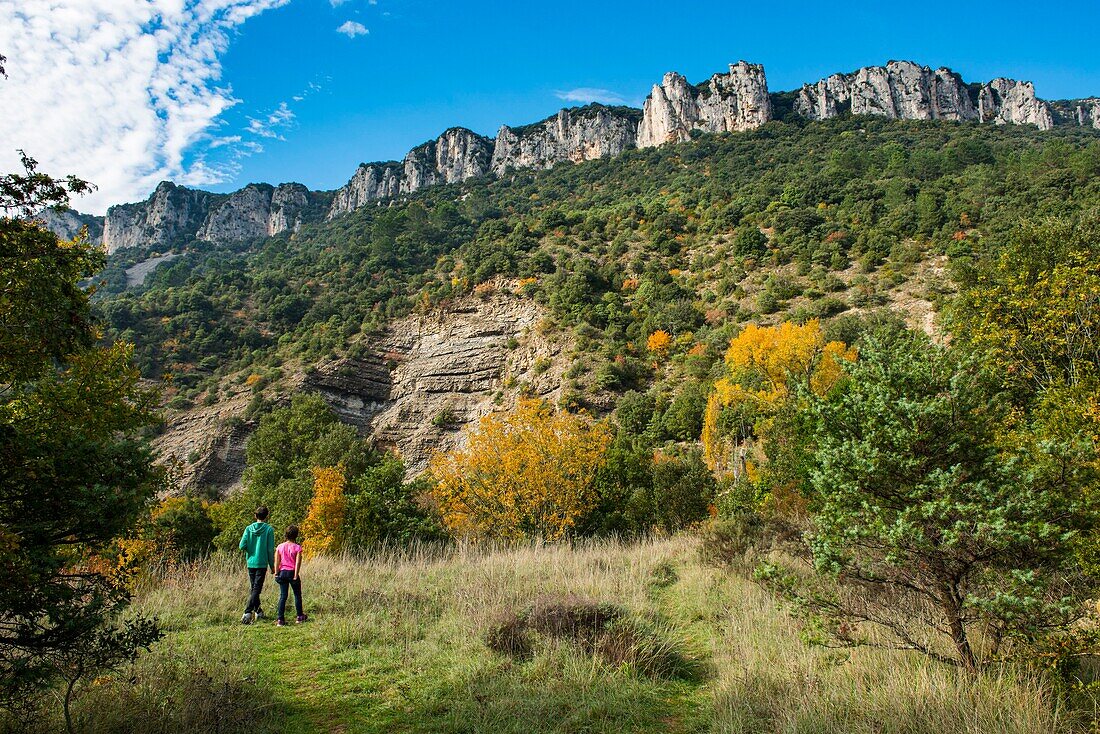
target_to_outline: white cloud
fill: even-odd
[[[350,38],[355,38],[356,36],[369,34],[369,30],[362,24],[354,21],[347,21],[337,28],[337,32],[346,35]]]
[[[281,102],[279,106],[272,112],[261,118],[249,118],[249,124],[246,131],[261,137],[281,140],[285,139],[279,131],[291,125],[294,121],[295,115],[293,111],[289,109],[286,102]]]
[[[220,56],[227,50],[233,30],[262,12],[287,4],[289,0],[0,0],[0,52],[7,56],[8,80],[0,79],[0,172],[16,170],[19,162],[14,148],[21,147],[39,161],[41,170],[56,175],[75,174],[98,185],[98,192],[73,203],[82,211],[101,213],[111,204],[144,199],[159,181],[168,178],[193,185],[216,183],[234,174],[234,164],[211,164],[194,151],[199,143],[212,148],[237,144],[233,137],[211,135],[223,112],[239,102],[221,81]],[[262,120],[271,129],[270,115]]]
[[[555,93],[558,98],[566,101],[586,104],[596,102],[611,105],[618,105],[625,104],[626,100],[620,95],[610,90],[599,88],[582,87],[564,91],[559,91]]]

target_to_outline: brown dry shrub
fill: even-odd
[[[698,660],[681,652],[679,645],[665,638],[651,626],[632,618],[621,608],[615,605],[569,595],[562,597],[540,597],[524,610],[507,612],[490,629],[486,637],[486,645],[494,651],[520,660],[528,659],[533,655],[538,638],[573,644],[586,654],[598,657],[612,667],[629,666],[646,676],[654,678],[696,680],[704,676],[705,668]]]

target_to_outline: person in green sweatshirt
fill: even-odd
[[[238,547],[245,552],[250,586],[250,596],[244,614],[241,619],[242,624],[249,624],[258,619],[264,618],[260,599],[267,571],[275,572],[275,552],[273,528],[265,522],[269,513],[268,508],[260,505],[255,512],[256,521],[245,528]]]

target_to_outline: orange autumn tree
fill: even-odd
[[[856,360],[856,350],[838,341],[826,342],[818,319],[811,319],[803,325],[788,322],[772,327],[760,327],[751,323],[731,342],[725,357],[727,374],[716,382],[705,409],[702,440],[706,462],[716,474],[754,480],[754,467],[749,457],[752,452],[754,439],[766,432],[771,420],[790,397],[796,385],[801,385],[819,395],[827,393],[843,375],[843,363]]]
[[[668,354],[672,343],[672,339],[670,334],[663,330],[658,330],[649,335],[647,339],[647,349],[662,358]]]
[[[456,535],[474,538],[492,537],[513,540],[533,536],[549,540],[560,540],[580,518],[593,509],[597,500],[592,479],[602,464],[611,436],[605,423],[591,421],[585,416],[557,410],[539,400],[520,401],[512,412],[483,416],[464,449],[434,455],[430,463],[430,475],[434,480],[433,495],[445,525]]]
[[[346,479],[343,467],[313,467],[314,489],[313,497],[301,529],[305,542],[303,550],[309,556],[321,555],[339,550],[342,544],[344,523],[347,509],[345,490]]]

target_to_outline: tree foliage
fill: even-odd
[[[725,355],[726,375],[717,380],[705,408],[702,441],[707,462],[719,474],[730,474],[738,479],[748,470],[750,442],[766,432],[769,420],[774,417],[795,391],[804,389],[815,395],[825,395],[843,375],[843,365],[855,359],[856,351],[841,342],[826,342],[819,320],[812,319],[801,325],[787,321],[775,327],[761,327],[750,323],[730,343]]]
[[[125,344],[94,346],[98,335],[89,311],[88,294],[79,284],[102,264],[103,254],[81,237],[65,243],[33,222],[0,217],[0,566],[5,569],[4,590],[0,597],[0,705],[20,705],[58,676],[123,659],[158,638],[156,626],[142,620],[116,621],[130,599],[126,577],[111,560],[113,541],[131,531],[162,482],[141,434],[155,422],[155,395],[142,387],[131,362],[132,348]],[[26,173],[0,178],[0,207],[20,213],[49,204],[64,204],[68,192],[83,190],[82,182],[61,183],[36,172],[29,158]],[[111,641],[113,653],[103,659],[98,641]]]
[[[302,524],[301,530],[310,556],[322,555],[340,550],[344,539],[344,529],[347,513],[347,499],[345,495],[346,478],[342,467],[314,467],[313,471],[314,481],[314,489],[308,512]]]
[[[802,608],[815,613],[827,638],[845,644],[867,644],[877,637],[972,669],[1012,651],[1012,643],[1033,642],[1050,630],[1063,629],[1083,615],[1092,583],[1075,564],[1074,540],[1094,530],[1100,517],[1095,500],[1081,490],[1095,480],[1092,442],[1077,440],[1062,442],[1016,432],[1016,442],[1003,443],[1004,426],[1011,422],[1011,406],[974,357],[931,342],[922,332],[896,331],[864,340],[859,360],[847,367],[848,375],[837,389],[823,397],[804,387],[813,450],[807,490],[812,518],[804,536],[815,570],[840,582],[837,587],[798,586],[773,567],[768,578],[797,598]]]
[[[482,419],[464,449],[434,456],[429,469],[435,482],[432,492],[446,527],[460,536],[514,539],[533,537],[554,540],[562,538],[596,503],[593,480],[603,461],[611,437],[607,426],[564,411],[557,412],[541,401],[520,401],[508,414],[489,414]]]

